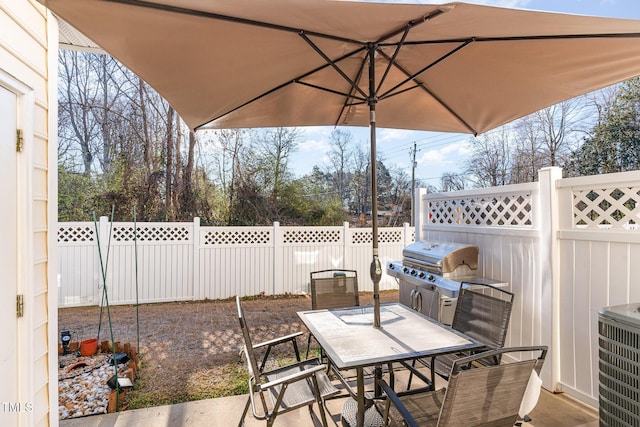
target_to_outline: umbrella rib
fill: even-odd
[[[302,85],[321,90],[334,94],[346,97],[346,98],[360,100],[364,102],[366,101],[366,98],[358,97],[350,93],[346,93],[335,90],[325,87],[306,82],[302,81],[295,79],[297,80],[293,80],[293,83],[301,84]]]
[[[367,99],[361,99],[361,103],[354,103],[349,101],[352,99],[356,99],[352,92],[346,98],[340,111],[336,119],[334,126],[338,126],[345,110],[355,105],[360,105],[367,102]],[[356,83],[360,81],[364,70],[365,61],[361,61],[355,81]],[[347,112],[343,123],[346,124],[348,121],[348,117],[349,113]]]
[[[597,34],[581,34],[559,35],[549,35],[527,36],[497,37],[477,37],[475,41],[482,42],[505,41],[515,41],[538,40],[586,39],[595,38],[640,38],[640,33],[599,33]]]
[[[596,33],[594,34],[542,35],[519,36],[499,37],[479,37],[477,36],[473,38],[475,42],[491,42],[514,41],[557,40],[585,39],[612,38],[640,38],[640,33]],[[437,44],[462,43],[470,39],[470,36],[465,38],[430,40],[421,40],[405,41],[404,44],[408,46]],[[381,46],[392,46],[396,43],[380,43]]]
[[[409,22],[404,26],[386,35],[379,38],[375,44],[375,50],[379,51],[380,46],[384,44],[384,41],[396,36],[402,33],[402,37],[398,42],[386,44],[388,46],[395,45],[395,50],[378,84],[378,88],[376,89],[374,94],[370,94],[371,97],[376,97],[378,89],[382,87],[402,47],[405,43],[407,37],[410,30],[418,25],[423,24],[451,10],[451,8],[440,8],[424,16],[419,20],[413,20]]]
[[[351,85],[351,89],[356,91],[360,93],[363,97],[367,96],[362,89],[357,86],[356,82],[349,77],[341,68],[337,66],[336,62],[330,58],[314,43],[309,38],[304,32],[300,32],[299,35],[324,59],[329,66],[330,66],[338,73]]]
[[[293,83],[304,84],[311,87],[311,85],[300,80],[319,71],[320,71],[330,66],[330,64],[326,63],[297,77],[283,83],[255,97],[250,99],[234,108],[231,109],[218,116],[208,120],[195,127],[194,130],[201,128],[207,124],[219,119],[252,103],[264,97]],[[356,54],[364,49],[361,47],[345,54],[342,56],[334,60],[333,62],[337,63]],[[316,88],[331,91],[333,90],[325,88],[319,86]],[[349,98],[360,99],[353,95],[349,95]],[[342,95],[345,95],[336,91],[335,93]]]
[[[407,37],[410,30],[414,25],[410,24],[405,27],[404,32],[399,42],[396,44],[394,52],[388,63],[386,68],[376,90],[375,96],[377,95],[377,91],[382,87],[385,80],[392,67],[395,62],[398,55]],[[379,45],[377,45],[375,50],[379,50]]]
[[[199,17],[232,22],[251,26],[260,27],[281,31],[295,33],[300,33],[302,29],[277,24],[226,15],[181,7],[155,3],[141,0],[101,0],[103,1],[128,5],[187,15]],[[329,39],[336,41],[345,42],[355,44],[363,44],[360,41],[344,37],[312,31],[307,31],[307,33],[315,37],[319,37]]]
[[[417,76],[430,68],[447,57],[458,51],[465,46],[467,46],[472,40],[467,43],[462,45],[445,55],[438,60],[413,75],[396,62],[393,65],[408,77],[404,82],[393,88],[394,91],[398,87],[410,81],[415,82],[416,86],[391,94],[390,95],[391,90],[386,92],[383,97],[387,98],[419,87],[433,98],[463,125],[467,128],[470,133],[477,135],[477,131],[459,115],[446,103],[440,98],[426,87],[423,83],[416,79]],[[385,58],[390,59],[384,52],[380,51],[380,52]]]
[[[407,78],[403,81],[395,85],[380,96],[381,99],[387,97],[400,87],[410,81],[416,81],[415,79],[422,74],[467,46],[475,40],[473,38],[465,41],[461,45],[443,55],[418,71],[412,74],[400,67],[398,63],[393,58],[389,58],[384,52],[380,51],[381,55],[385,57],[389,61],[389,65],[397,66],[402,72],[406,74]],[[417,82],[421,85],[423,83]]]
[[[385,40],[392,38],[403,32],[408,31],[407,28],[411,28],[418,25],[423,24],[453,9],[450,7],[442,7],[428,14],[423,16],[419,19],[410,21],[407,24],[400,28],[380,37],[376,42],[376,44],[383,44]]]

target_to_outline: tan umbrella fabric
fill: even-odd
[[[479,134],[554,103],[640,75],[640,21],[633,21],[526,11],[456,3],[441,5],[410,5],[318,0],[38,0],[150,84],[169,101],[191,128],[235,128],[318,125],[370,126],[372,200],[377,200],[375,126]],[[380,326],[378,288],[382,271],[378,256],[377,204],[373,202],[373,259],[370,272],[374,285],[374,326]]]
[[[176,109],[191,128],[204,126],[216,128],[322,125],[369,126],[369,107],[363,99],[370,95],[366,43],[380,41],[381,46],[375,57],[376,85],[385,77],[377,92],[377,125],[383,127],[479,134],[544,107],[640,74],[640,22],[636,21],[535,12],[456,3],[444,5],[408,5],[309,0],[245,0],[223,1],[199,0],[169,0],[146,2],[131,0],[39,0],[95,42],[158,90]],[[413,22],[391,68],[387,67],[406,26]],[[333,59],[348,79],[326,62]],[[261,25],[233,20],[237,18],[275,25]],[[356,83],[360,90],[352,90],[350,80]],[[345,94],[355,94],[360,99],[348,99]]]

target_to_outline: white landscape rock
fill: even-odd
[[[107,383],[108,379],[115,375],[114,365],[107,363],[111,354],[99,354],[89,357],[78,357],[73,354],[69,354],[58,357],[62,367],[58,371],[59,411],[59,418],[63,419],[107,413],[108,401],[111,390]],[[127,370],[129,362],[118,365],[119,376]]]

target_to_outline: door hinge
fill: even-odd
[[[17,315],[18,318],[23,317],[24,313],[24,299],[22,294],[18,294],[20,295],[17,295],[16,303],[16,307]]]
[[[16,132],[16,151],[18,152],[22,152],[24,143],[23,133],[21,129],[17,129]]]

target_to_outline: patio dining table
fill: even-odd
[[[360,427],[365,425],[365,414],[366,406],[364,368],[375,367],[376,378],[381,376],[381,365],[388,364],[482,347],[481,344],[457,331],[399,303],[388,303],[380,305],[380,328],[373,327],[373,306],[302,311],[297,314],[321,347],[333,366],[339,371],[356,369],[356,396],[357,406],[356,425]]]

